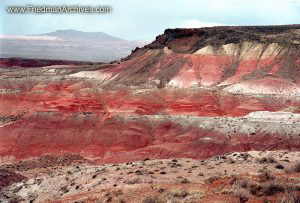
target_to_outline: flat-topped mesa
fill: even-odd
[[[152,49],[161,49],[167,47],[173,51],[177,53],[193,53],[203,47],[210,45],[216,48],[222,45],[231,44],[231,43],[236,44],[247,41],[247,42],[266,43],[276,43],[283,46],[291,46],[300,47],[300,25],[281,25],[279,26],[227,26],[209,27],[189,29],[183,29],[179,28],[173,29],[166,29],[164,34],[158,36],[155,41],[150,44],[145,46],[145,48]]]
[[[80,65],[92,65],[96,64],[98,65],[102,64],[101,62],[97,62],[79,61],[64,60],[46,59],[35,59],[16,57],[13,57],[9,58],[0,58],[0,68],[15,67],[27,67],[25,68],[34,67],[43,67],[47,66],[64,65],[69,65],[73,66]]]
[[[212,86],[224,89],[229,92],[243,94],[279,94],[300,95],[300,25],[281,25],[279,26],[228,26],[212,27],[192,29],[169,29],[165,30],[164,34],[158,36],[152,43],[134,51],[114,69],[105,73],[108,77],[112,76],[110,80],[106,80],[107,84],[113,87],[118,84],[128,86],[154,85],[160,88],[167,87],[181,87],[185,88],[207,86]]]

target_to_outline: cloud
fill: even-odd
[[[220,26],[224,26],[233,25],[231,24],[225,24],[214,22],[205,22],[200,20],[194,19],[186,19],[188,20],[173,21],[172,24],[167,28],[196,28],[207,27]]]
[[[57,41],[62,40],[54,36],[33,36],[17,35],[0,35],[0,39],[4,39],[19,40],[35,40],[52,41]]]
[[[192,20],[187,20],[181,23],[180,23],[179,27],[182,28],[196,28],[207,27],[220,26],[224,26],[225,24],[218,23],[214,22],[204,22],[194,19],[190,19]]]

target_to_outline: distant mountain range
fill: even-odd
[[[57,31],[49,33],[37,35],[0,35],[0,57],[13,57],[36,58],[50,59],[73,60],[83,61],[102,62],[106,62],[120,59],[130,54],[133,49],[144,45],[148,42],[121,39],[102,32],[85,32],[73,30],[57,30]]]

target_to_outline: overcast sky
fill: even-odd
[[[0,34],[16,34],[20,35],[39,34],[50,32],[60,29],[73,29],[83,31],[105,32],[111,35],[125,39],[152,40],[157,35],[162,33],[166,28],[185,27],[198,27],[218,25],[255,25],[300,24],[300,0],[195,0],[0,0],[1,9],[0,13],[1,17],[0,30]],[[108,5],[113,7],[113,12],[109,14],[9,14],[5,11],[7,6],[15,5],[19,6],[28,4],[35,5]]]

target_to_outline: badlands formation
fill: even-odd
[[[3,179],[0,184],[3,188],[0,197],[3,201],[44,202],[189,202],[276,202],[291,202],[299,193],[299,172],[295,164],[299,158],[300,137],[300,26],[296,25],[277,26],[216,27],[193,29],[168,29],[151,43],[141,48],[136,48],[127,58],[109,63],[64,62],[59,61],[29,62],[24,59],[1,59],[0,78],[0,168]],[[272,172],[280,175],[271,179]],[[212,167],[218,170],[206,173]],[[247,184],[242,183],[248,175]]]

